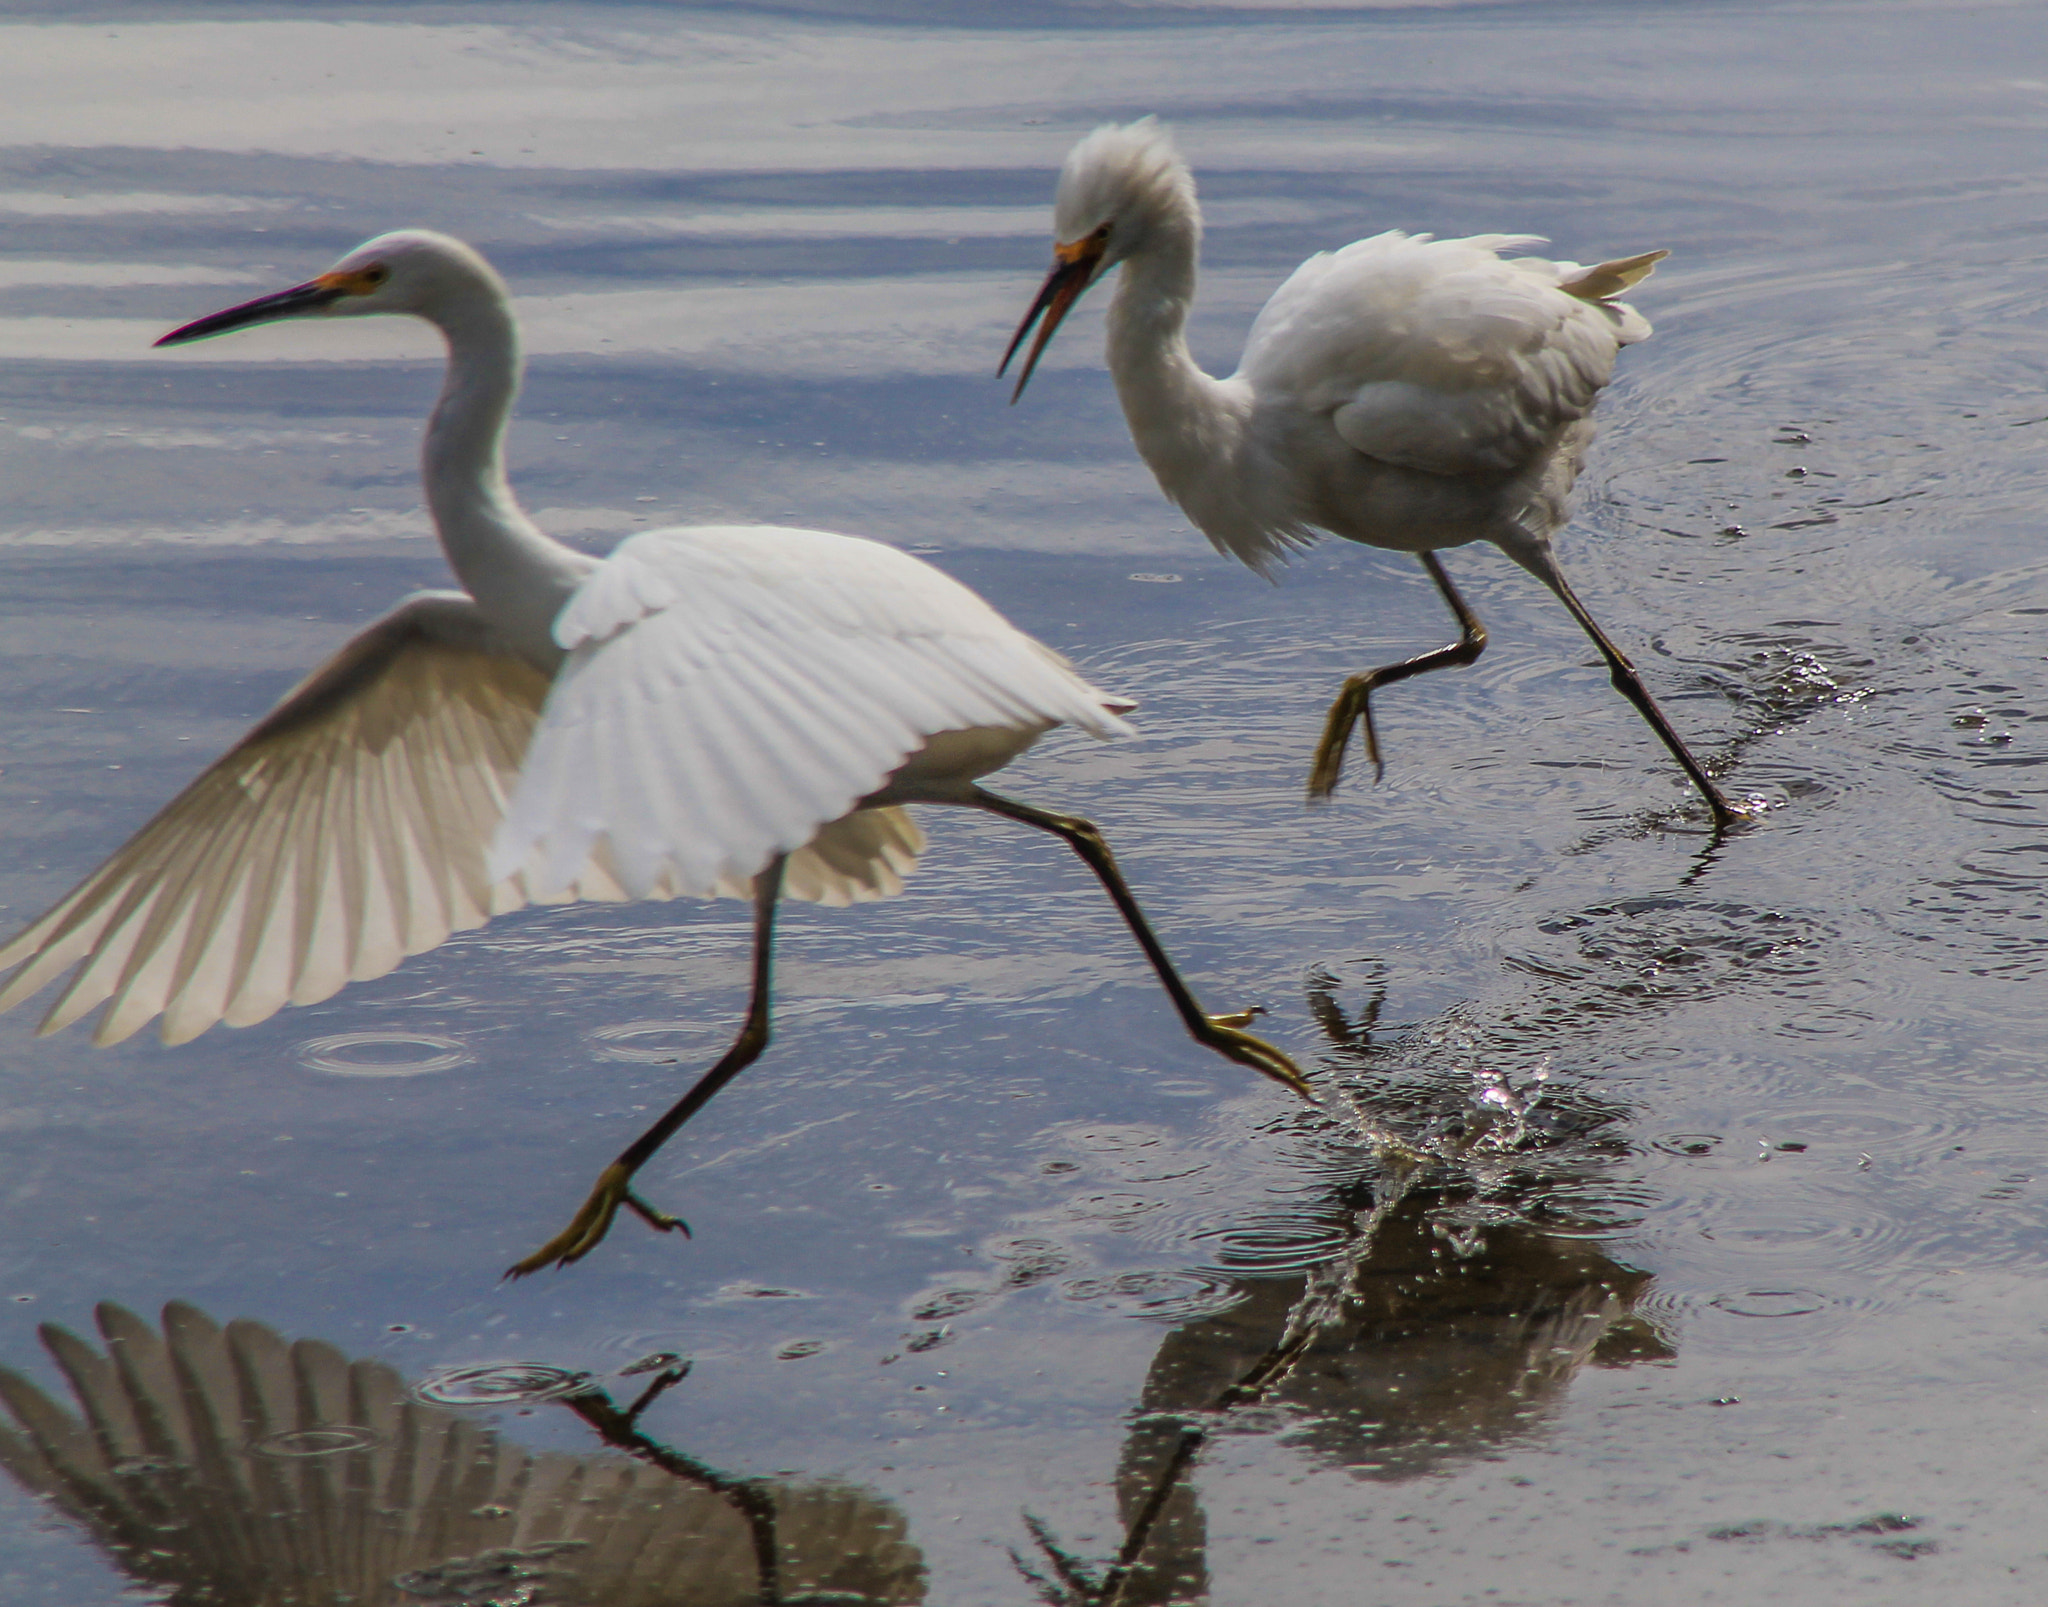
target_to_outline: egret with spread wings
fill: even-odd
[[[1036,326],[1012,399],[1018,398],[1061,321],[1086,289],[1120,263],[1124,273],[1108,313],[1107,360],[1136,446],[1166,493],[1218,548],[1262,572],[1322,532],[1418,556],[1461,626],[1457,643],[1350,678],[1329,710],[1308,786],[1318,799],[1335,789],[1353,730],[1362,720],[1368,756],[1381,764],[1370,699],[1375,688],[1427,671],[1474,662],[1487,642],[1484,628],[1450,581],[1436,551],[1482,539],[1492,541],[1560,598],[1603,656],[1614,684],[1646,720],[1704,798],[1718,829],[1742,817],[1672,727],[1629,662],[1566,584],[1550,546],[1592,432],[1591,410],[1621,347],[1649,335],[1649,324],[1617,296],[1652,272],[1662,250],[1589,267],[1501,254],[1543,243],[1532,237],[1493,235],[1445,240],[1391,231],[1306,260],[1270,299],[1252,327],[1237,374],[1218,381],[1194,363],[1184,334],[1196,284],[1201,222],[1192,175],[1161,126],[1149,118],[1095,130],[1069,153],[1056,193],[1054,266],[1003,357],[1004,370]]]
[[[1063,722],[1105,738],[1126,731],[1127,702],[1105,694],[955,580],[890,546],[839,534],[770,526],[685,527],[642,532],[599,561],[547,537],[523,513],[506,482],[501,446],[522,370],[517,330],[503,282],[477,252],[447,236],[408,230],[373,239],[309,282],[182,326],[158,344],[180,344],[279,319],[398,314],[424,318],[446,337],[449,363],[422,453],[426,500],[461,590],[418,593],[361,632],[51,911],[0,950],[2,1010],[75,967],[42,1026],[52,1032],[103,1006],[95,1042],[118,1042],[160,1015],[168,1044],[316,1001],[501,913],[538,901],[734,896],[755,902],[752,995],[743,1029],[726,1056],[606,1170],[568,1228],[511,1272],[578,1260],[602,1239],[622,1204],[658,1227],[680,1226],[632,1193],[633,1175],[768,1042],[773,916],[781,895],[838,905],[896,893],[924,843],[905,803],[971,805],[1061,836],[1110,892],[1196,1040],[1302,1093],[1306,1084],[1287,1055],[1244,1030],[1245,1016],[1207,1016],[1169,962],[1092,824],[994,795],[977,785]]]

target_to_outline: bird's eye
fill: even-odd
[[[389,277],[389,269],[381,264],[374,264],[362,270],[361,279],[366,286],[374,288],[382,285]]]
[[[1104,223],[1091,234],[1090,239],[1098,244],[1106,242],[1110,235],[1112,226],[1108,223]]]

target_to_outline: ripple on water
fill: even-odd
[[[1958,1134],[1968,1132],[1961,1109],[1915,1095],[1907,1088],[1873,1085],[1857,1096],[1771,1106],[1756,1117],[1755,1135],[1772,1143],[1801,1142],[1813,1147],[1831,1146],[1873,1155],[1919,1156],[1949,1149]]]
[[[647,1362],[655,1367],[683,1362],[688,1354],[685,1337],[673,1331],[637,1330],[619,1332],[603,1336],[598,1343],[605,1351],[633,1358],[632,1362],[618,1370],[622,1375],[641,1370],[641,1362]]]
[[[1227,1273],[1263,1277],[1300,1273],[1331,1260],[1346,1249],[1354,1237],[1346,1221],[1305,1215],[1272,1213],[1194,1235],[1198,1241],[1206,1241],[1217,1265]]]
[[[1552,981],[1584,981],[1597,997],[1557,1000],[1551,1008],[1576,1013],[1588,1007],[1615,1014],[1649,1004],[1750,992],[1793,994],[1821,991],[1832,979],[1830,949],[1835,929],[1807,914],[1731,901],[1707,901],[1667,895],[1624,899],[1539,922],[1537,931],[1554,941],[1545,949],[1504,956],[1507,965]]]
[[[297,1052],[298,1062],[308,1070],[334,1075],[361,1078],[403,1078],[450,1070],[474,1061],[475,1054],[459,1040],[445,1035],[388,1031],[358,1031],[320,1037],[300,1043]]]
[[[1723,1135],[1700,1132],[1676,1132],[1665,1134],[1651,1140],[1650,1147],[1662,1153],[1685,1158],[1703,1157],[1714,1153],[1724,1141]]]
[[[1813,1290],[1795,1287],[1752,1287],[1739,1292],[1717,1295],[1707,1304],[1734,1317],[1773,1320],[1809,1316],[1823,1311],[1833,1303],[1828,1296]]]
[[[1817,1351],[1870,1312],[1871,1304],[1799,1278],[1762,1277],[1730,1280],[1719,1286],[1682,1293],[1664,1282],[1654,1283],[1637,1304],[1636,1314],[1665,1331],[1680,1334],[1679,1350],[1703,1362],[1719,1356]]]
[[[320,1427],[280,1431],[250,1442],[248,1448],[252,1453],[272,1458],[293,1459],[315,1458],[371,1449],[384,1444],[384,1438],[369,1428],[353,1425],[324,1425]]]
[[[1177,1324],[1217,1315],[1237,1305],[1245,1296],[1235,1279],[1225,1273],[1201,1268],[1143,1269],[1110,1276],[1074,1279],[1060,1287],[1064,1300],[1093,1304],[1098,1309],[1147,1320]]]
[[[1048,1281],[1066,1272],[1076,1259],[1075,1253],[1068,1247],[1055,1240],[1036,1237],[1002,1239],[984,1246],[985,1253],[1002,1267],[1001,1281],[1007,1288],[1024,1288]]]
[[[412,1389],[416,1397],[425,1403],[461,1407],[520,1405],[548,1401],[579,1392],[590,1384],[590,1373],[537,1363],[502,1363],[442,1369],[424,1376]]]
[[[686,1057],[694,1050],[701,1048],[709,1031],[702,1023],[673,1020],[642,1020],[615,1024],[594,1029],[587,1035],[598,1058],[619,1062],[642,1063],[670,1063]]]

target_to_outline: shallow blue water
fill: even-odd
[[[637,1429],[783,1503],[785,1558],[882,1553],[864,1599],[1031,1602],[1046,1540],[1099,1568],[1168,1483],[1126,1600],[1334,1603],[2020,1600],[2037,1567],[2040,1441],[2021,1381],[2043,1360],[2044,722],[2042,83],[2028,76],[2048,28],[2026,7],[1533,5],[1402,10],[1062,8],[981,29],[960,9],[170,7],[0,22],[0,686],[0,915],[24,921],[60,895],[350,629],[443,570],[416,502],[414,440],[437,377],[430,339],[407,329],[281,330],[175,355],[146,348],[170,324],[307,276],[374,231],[424,223],[474,239],[518,292],[534,360],[510,458],[543,524],[593,549],[668,520],[781,519],[886,536],[929,556],[1142,707],[1137,741],[1049,740],[1007,779],[1019,796],[1097,816],[1208,1003],[1241,1006],[1357,1103],[1357,1121],[1318,1121],[1186,1041],[1103,902],[1058,849],[990,820],[935,817],[928,873],[888,905],[790,914],[777,1043],[647,1176],[693,1241],[625,1228],[573,1272],[504,1287],[496,1270],[556,1229],[597,1168],[728,1034],[744,998],[739,905],[552,910],[508,918],[316,1007],[174,1050],[34,1036],[31,1010],[0,1018],[0,1360],[76,1410],[35,1329],[180,1300],[423,1375],[505,1361],[588,1372],[624,1404],[650,1352],[692,1358]],[[1383,697],[1387,776],[1311,813],[1298,796],[1317,717],[1342,675],[1443,640],[1442,608],[1415,564],[1331,544],[1267,584],[1214,554],[1163,504],[1129,446],[1085,305],[1019,408],[989,372],[1045,265],[1051,172],[1079,130],[1156,109],[1179,130],[1211,215],[1195,346],[1220,371],[1265,292],[1306,252],[1383,228],[1537,231],[1568,257],[1674,250],[1636,300],[1658,332],[1625,356],[1561,559],[1683,729],[1767,815],[1718,846],[1673,820],[1680,784],[1558,608],[1490,550],[1448,559],[1493,633],[1481,663]],[[0,1497],[0,1596],[37,1607],[132,1600],[138,1551],[10,1485]],[[599,1478],[625,1455],[558,1401],[466,1417]],[[759,1599],[732,1498],[676,1516],[708,1548],[691,1567],[704,1601]],[[1260,1401],[1199,1415],[1322,1299],[1331,1324]],[[663,1582],[590,1574],[537,1599],[632,1601]],[[491,1546],[495,1495],[411,1568]],[[1430,1150],[1412,1173],[1360,1137],[1360,1123]]]

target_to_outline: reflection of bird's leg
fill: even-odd
[[[1051,832],[1065,840],[1098,877],[1149,960],[1192,1036],[1199,1042],[1282,1083],[1305,1097],[1313,1097],[1305,1078],[1286,1053],[1241,1029],[1253,1012],[1222,1016],[1206,1015],[1168,957],[1125,882],[1106,841],[1095,824],[1076,816],[1057,815],[974,787],[972,802],[1001,816]]]
[[[582,1258],[604,1239],[620,1206],[626,1206],[657,1229],[689,1231],[685,1223],[648,1205],[631,1191],[630,1182],[639,1169],[690,1119],[735,1076],[761,1055],[770,1038],[771,967],[775,911],[782,884],[785,859],[779,855],[755,878],[755,918],[751,996],[745,1023],[728,1052],[667,1112],[609,1165],[567,1228],[533,1254],[509,1268],[506,1277],[522,1277],[550,1264],[566,1265]]]
[[[1378,688],[1431,670],[1473,664],[1486,646],[1487,632],[1452,584],[1433,551],[1417,554],[1459,622],[1462,634],[1457,642],[1395,664],[1384,666],[1349,678],[1328,711],[1324,730],[1317,749],[1308,786],[1310,800],[1327,799],[1337,786],[1353,727],[1363,721],[1366,750],[1375,767],[1376,779],[1384,773],[1369,696]]]
[[[622,1412],[602,1389],[590,1388],[561,1398],[561,1403],[590,1425],[605,1442],[685,1482],[711,1490],[732,1504],[749,1527],[760,1584],[757,1600],[768,1603],[781,1603],[781,1555],[774,1481],[743,1478],[725,1474],[643,1434],[634,1421],[663,1381],[659,1380],[633,1407]],[[688,1364],[680,1370],[663,1375],[670,1384],[679,1380]]]
[[[1607,637],[1564,579],[1547,540],[1524,535],[1518,540],[1500,542],[1504,550],[1545,584],[1558,597],[1600,652],[1609,667],[1612,685],[1635,707],[1690,779],[1708,805],[1717,831],[1747,818],[1747,813],[1731,804],[1662,713],[1641,680],[1632,663]]]

